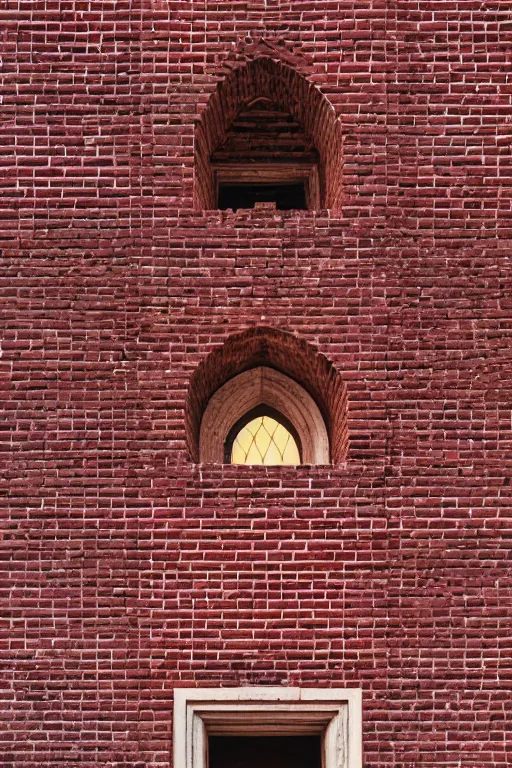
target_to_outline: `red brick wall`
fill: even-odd
[[[166,768],[171,764],[172,699],[174,686],[264,684],[363,687],[365,767],[474,768],[511,765],[512,599],[511,237],[512,142],[508,3],[475,0],[234,2],[3,0],[2,64],[0,237],[2,281],[2,507],[0,648],[4,667],[0,740],[1,767]],[[223,213],[194,211],[194,125],[220,78],[264,50],[303,74],[334,105],[343,136],[343,200],[340,212]],[[288,331],[333,363],[346,385],[349,399],[347,459],[329,468],[200,467],[188,459],[184,411],[188,382],[206,355],[230,337],[260,324]]]

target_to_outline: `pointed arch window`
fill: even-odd
[[[200,431],[200,459],[204,462],[255,465],[277,465],[328,464],[330,460],[328,435],[322,415],[314,400],[297,382],[276,370],[262,365],[235,376],[218,389],[211,398],[203,415]]]
[[[253,465],[298,465],[302,463],[301,456],[301,444],[299,436],[293,424],[284,416],[274,409],[266,405],[261,405],[252,409],[234,424],[230,431],[226,440],[224,458],[226,463]]]
[[[262,407],[272,409],[279,415],[277,419],[292,435],[296,441],[301,465],[324,465],[345,460],[348,450],[348,404],[347,387],[342,377],[330,361],[305,340],[287,332],[264,326],[255,326],[228,337],[207,354],[192,373],[186,395],[184,420],[188,452],[190,461],[204,463],[224,463],[233,459],[226,457],[226,445],[229,436],[249,423],[254,408]],[[263,415],[271,415],[271,410],[266,410]]]
[[[290,111],[269,98],[261,96],[243,104],[220,145],[212,154],[211,162],[216,184],[217,204],[220,209],[252,208],[264,204],[273,204],[280,210],[319,208],[318,154],[311,139],[306,138],[302,126]]]
[[[279,209],[324,208],[339,209],[341,204],[342,143],[340,123],[332,106],[320,90],[299,73],[281,62],[261,57],[234,70],[221,82],[210,98],[196,126],[195,145],[195,194],[198,207],[206,209],[246,208],[269,206]]]

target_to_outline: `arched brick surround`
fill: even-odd
[[[185,410],[187,441],[191,460],[199,461],[200,429],[203,415],[213,394],[228,381],[242,372],[261,366],[273,368],[296,380],[311,396],[319,408],[325,422],[330,444],[332,462],[337,463],[346,457],[348,444],[347,421],[347,391],[342,378],[331,363],[308,343],[290,334],[267,327],[256,327],[228,338],[224,344],[211,352],[196,369],[190,381]]]
[[[212,154],[224,139],[230,126],[240,110],[257,97],[267,97],[293,115],[303,128],[305,135],[314,145],[319,154],[320,198],[321,207],[337,210],[342,206],[342,170],[343,160],[341,128],[333,107],[322,93],[302,75],[283,63],[266,57],[261,57],[234,70],[221,82],[210,98],[196,126],[195,137],[195,201],[198,208],[211,209],[216,208],[215,180],[210,160]]]

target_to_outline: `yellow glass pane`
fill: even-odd
[[[252,420],[240,430],[233,443],[231,461],[235,464],[258,465],[300,465],[300,456],[296,442],[290,432],[281,424],[270,416],[261,416]]]

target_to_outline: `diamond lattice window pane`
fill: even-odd
[[[251,421],[242,428],[235,439],[233,444],[231,461],[235,464],[260,465],[300,465],[300,456],[296,441],[288,430],[271,416],[259,416]]]

